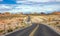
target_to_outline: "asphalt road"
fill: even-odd
[[[39,26],[37,30],[35,31],[34,36],[60,36],[60,35],[59,35],[54,31],[48,27],[42,24],[39,24]],[[31,34],[32,30],[34,30],[35,27],[36,29],[37,24],[33,24],[33,25],[29,27],[22,30],[20,30],[11,34],[5,36],[29,36]]]
[[[29,36],[29,35],[32,31],[37,25],[38,24],[35,25],[34,23],[33,25],[24,29],[18,31],[11,34],[5,36]]]
[[[40,23],[39,27],[35,33],[34,36],[60,36],[60,35],[59,35],[54,31],[50,28],[45,25],[41,24]]]

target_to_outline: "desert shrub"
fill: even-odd
[[[11,32],[13,31],[13,29],[9,29],[6,31]]]
[[[0,32],[3,32],[5,30],[0,30]]]
[[[59,24],[59,22],[56,22],[56,24]]]
[[[56,26],[59,28],[60,30],[60,26]]]
[[[14,29],[18,29],[19,27],[18,26]]]

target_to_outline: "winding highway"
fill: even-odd
[[[45,25],[41,24],[33,24],[33,25],[24,29],[18,31],[11,34],[5,36],[60,36],[59,34],[58,34],[50,28]]]

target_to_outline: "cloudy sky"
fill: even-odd
[[[22,12],[26,13],[31,12],[32,13],[37,12],[38,13],[42,12],[49,13],[55,11],[60,11],[60,0],[0,0],[0,12],[9,12],[13,13]]]

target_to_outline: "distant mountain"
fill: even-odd
[[[52,12],[54,13],[50,13],[53,14],[60,15],[60,12]]]

